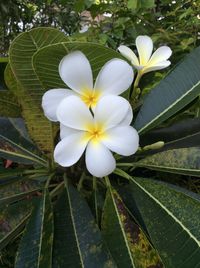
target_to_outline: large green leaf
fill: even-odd
[[[155,247],[158,251],[166,268],[179,268],[200,267],[200,230],[199,226],[200,220],[200,196],[196,194],[168,184],[148,179],[138,178],[131,178],[131,183],[126,188],[127,192],[129,192],[129,198],[126,203],[129,209],[132,211],[132,206],[136,205],[146,226],[151,239]]]
[[[67,37],[61,32],[53,28],[37,28],[30,31],[20,34],[12,43],[9,51],[11,71],[9,67],[5,75],[6,80],[12,80],[14,74],[14,77],[17,81],[17,87],[13,91],[18,98],[22,109],[22,114],[26,122],[30,135],[36,143],[41,150],[50,155],[52,154],[54,147],[54,142],[55,132],[50,121],[46,119],[41,108],[41,98],[44,93],[44,89],[42,84],[35,73],[32,63],[32,58],[33,54],[41,48],[45,46],[50,44],[59,42],[66,41]],[[48,62],[51,63],[51,55],[48,60]]]
[[[58,267],[62,268],[69,267],[86,267],[84,268],[91,267],[99,268],[106,267],[116,267],[102,241],[100,232],[97,226],[89,208],[86,202],[81,197],[77,190],[66,182],[64,191],[58,200],[55,207],[55,235],[53,257],[53,267]]]
[[[108,188],[106,197],[102,220],[102,231],[108,246],[114,259],[119,267],[129,268],[130,267],[143,268],[158,267],[156,268],[163,267],[156,252],[152,247],[139,226],[132,221],[121,198],[115,190],[110,187]]]
[[[200,66],[199,62],[200,54],[200,46],[191,53],[165,78],[161,81],[159,85],[154,88],[147,96],[134,124],[139,133],[143,133],[150,129],[151,129],[167,119],[183,108],[200,94]]]
[[[193,147],[189,148],[183,148],[170,150],[152,155],[145,158],[139,161],[134,163],[134,166],[139,167],[145,167],[150,169],[162,171],[167,172],[180,174],[200,177],[200,147]]]
[[[31,206],[31,202],[24,201],[20,201],[5,207],[0,209],[0,250],[4,248],[9,242],[19,235],[19,234],[23,229],[29,216],[30,216]]]
[[[40,80],[43,84],[46,89],[56,88],[60,87],[63,88],[63,87],[67,88],[67,86],[61,79],[58,72],[58,66],[61,59],[71,51],[78,50],[82,51],[86,55],[90,62],[92,69],[94,77],[96,77],[101,67],[109,60],[113,58],[122,58],[119,53],[111,49],[94,43],[64,42],[64,43],[50,45],[42,49],[38,50],[38,52],[34,54],[33,63],[36,72]],[[51,63],[49,63],[49,58],[51,58]]]
[[[13,95],[12,93],[7,90],[0,90],[0,116],[9,117],[20,117],[21,115],[21,110],[17,102],[17,100]]]
[[[19,97],[18,95],[17,97],[17,92],[19,91],[18,86],[19,88],[19,84],[11,68],[10,63],[8,63],[5,69],[4,73],[4,77],[6,85],[9,91],[16,97],[18,103],[20,95]]]
[[[36,268],[42,267],[41,268],[45,267],[52,268],[52,256],[53,234],[53,214],[51,206],[51,202],[49,198],[48,190],[45,190],[42,197],[36,203],[32,213],[29,221],[25,229],[22,239],[21,239],[16,259],[15,268],[29,267]]]

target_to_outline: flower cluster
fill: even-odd
[[[103,177],[113,172],[116,166],[116,162],[112,152],[125,156],[133,155],[137,150],[139,146],[139,137],[137,132],[134,128],[130,126],[133,118],[132,109],[128,101],[119,95],[129,88],[133,81],[134,76],[133,69],[126,61],[116,58],[109,61],[103,66],[98,75],[94,84],[92,71],[90,63],[84,54],[80,51],[75,51],[70,53],[62,59],[59,65],[59,73],[61,78],[70,89],[63,88],[51,89],[45,93],[42,100],[42,107],[47,118],[52,121],[56,121],[60,122],[60,141],[55,148],[54,154],[54,158],[57,163],[64,167],[69,167],[77,162],[85,152],[86,167],[91,174],[97,177]],[[142,46],[142,42],[141,38],[145,38],[147,42],[147,37],[137,37],[136,44],[139,51],[140,62],[132,51],[128,48],[120,45],[119,50],[136,68],[144,73],[152,68],[152,62],[157,62],[157,66],[161,66],[155,58],[154,54],[160,54],[155,52],[149,60],[152,49],[146,51],[147,43]],[[148,45],[150,48],[150,42],[148,38]],[[163,62],[163,66],[169,63]]]
[[[138,148],[139,138],[136,130],[130,126],[133,117],[132,113],[132,109],[128,101],[118,95],[125,91],[131,84],[133,80],[133,71],[131,66],[126,62],[120,59],[112,59],[103,66],[97,77],[93,86],[93,77],[91,67],[89,61],[83,53],[79,51],[74,51],[63,58],[60,63],[59,68],[59,73],[62,79],[71,89],[51,89],[44,94],[42,101],[42,105],[45,114],[51,121],[60,121],[60,136],[61,140],[57,145],[54,152],[54,157],[56,162],[65,167],[69,167],[77,162],[85,151],[86,166],[89,172],[96,177],[102,177],[108,175],[115,169],[116,163],[111,151],[126,156],[135,153]]]

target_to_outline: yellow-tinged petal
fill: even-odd
[[[151,67],[167,60],[168,60],[168,59],[171,55],[172,54],[172,50],[167,46],[162,46],[156,50],[151,57],[148,63],[148,67]]]
[[[82,90],[85,88],[93,89],[93,79],[91,67],[89,62],[85,55],[80,51],[74,51],[65,56],[61,61],[59,65],[59,73],[61,78],[67,86],[74,90],[76,92],[80,94],[82,94]]]
[[[125,61],[121,59],[116,58],[109,61],[104,65],[97,76],[95,84],[94,89],[99,91],[104,95],[112,94],[115,95],[119,95],[129,88],[129,87],[132,83],[134,76],[133,69],[131,65],[130,65]]]
[[[119,52],[127,59],[135,66],[139,66],[139,61],[137,57],[133,51],[128,47],[124,45],[120,45],[122,46],[118,47]]]
[[[85,103],[79,97],[75,96],[70,96],[66,98],[60,103],[60,104],[57,110],[57,117],[60,123],[61,123],[65,126],[76,129],[81,130],[86,130],[87,132],[87,125],[93,124],[94,119],[90,111]]]
[[[139,146],[139,136],[137,132],[133,127],[129,126],[117,126],[117,127],[107,130],[107,137],[103,140],[102,141],[103,144],[112,151],[121,155],[128,156],[134,154],[137,150]]]
[[[170,61],[165,61],[161,62],[151,66],[150,64],[150,66],[148,65],[142,69],[142,74],[157,70],[160,70],[165,68],[169,66],[171,63]]]
[[[130,105],[128,101],[120,96],[109,95],[101,98],[97,105],[95,109],[94,118],[95,122],[103,125],[105,129],[108,129],[113,127],[119,124],[127,115],[129,108],[130,110]]]
[[[151,38],[145,35],[143,36],[141,35],[136,38],[136,45],[139,56],[140,65],[145,66],[148,62],[151,56],[153,49],[153,43]]]
[[[54,158],[56,162],[60,165],[64,167],[68,167],[74,164],[79,160],[83,153],[87,145],[88,141],[89,140],[84,139],[84,141],[82,138],[84,134],[84,132],[82,131],[78,131],[77,129],[77,132],[68,136],[64,138],[59,142],[55,148],[54,153]]]
[[[56,113],[59,105],[63,99],[71,95],[72,95],[76,94],[71,90],[67,89],[52,89],[45,92],[45,93],[42,98],[42,107],[44,111],[45,116],[50,120],[55,122],[58,121]]]
[[[89,172],[94,176],[99,177],[103,177],[108,175],[113,172],[116,166],[116,162],[112,154],[108,148],[102,144],[100,143],[96,144],[94,141],[90,141],[86,149],[86,165]]]

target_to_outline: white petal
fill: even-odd
[[[105,64],[100,71],[97,77],[94,88],[104,94],[111,94],[118,95],[127,90],[133,81],[134,73],[133,74],[133,69],[126,61],[119,59],[112,59]]]
[[[62,124],[60,124],[60,138],[62,139],[66,137],[72,135],[70,134],[74,134],[77,133],[77,129],[70,128],[65,126]]]
[[[66,98],[60,103],[60,104],[57,110],[57,117],[59,122],[68,127],[80,130],[87,130],[89,125],[93,124],[93,118],[91,113],[86,105],[79,97],[75,96],[70,96]]]
[[[79,160],[85,149],[88,142],[89,141],[85,139],[84,136],[85,133],[82,131],[77,131],[77,133],[64,138],[56,145],[54,152],[54,158],[56,162],[60,165],[64,167],[68,167],[74,164]]]
[[[137,57],[133,51],[128,47],[124,45],[121,45],[118,49],[120,53],[134,65],[139,65],[139,62]]]
[[[93,87],[93,79],[91,67],[89,62],[85,55],[80,51],[75,51],[71,53],[70,53],[61,60],[59,67],[59,72],[60,76],[65,83],[72,89],[77,92],[81,94],[81,91],[85,89],[92,89]]]
[[[103,177],[108,175],[113,172],[116,166],[116,162],[112,154],[103,144],[99,143],[97,144],[91,141],[88,144],[86,151],[86,165],[89,172],[94,176],[99,177]]]
[[[102,141],[104,145],[110,149],[112,151],[117,153],[121,155],[128,156],[134,154],[137,150],[139,146],[139,137],[137,132],[133,127],[129,126],[119,126],[121,127],[116,127],[111,129],[106,132],[107,133],[106,138]]]
[[[133,114],[131,106],[130,106],[128,110],[126,116],[125,114],[125,118],[120,122],[121,127],[123,124],[123,126],[126,125],[130,125],[130,123],[131,123],[133,118]]]
[[[111,128],[116,125],[120,123],[125,117],[127,113],[130,108],[130,106],[129,102],[125,99],[119,96],[109,95],[102,97],[97,104],[95,111],[94,117],[95,121],[96,122],[103,125],[105,129]]]
[[[44,111],[44,113],[47,118],[52,121],[58,121],[56,114],[57,108],[60,103],[64,98],[74,94],[75,93],[71,90],[65,89],[52,89],[45,92],[45,93],[42,98],[42,107]]]
[[[146,65],[149,60],[153,50],[153,43],[151,38],[147,36],[138,36],[136,39],[136,45],[138,52],[140,61],[140,65]]]
[[[171,63],[170,61],[165,61],[161,62],[155,65],[151,66],[146,65],[148,66],[146,67],[142,70],[143,75],[145,73],[147,73],[151,71],[160,70],[165,68],[169,66]]]
[[[148,63],[148,66],[152,66],[164,61],[165,61],[171,56],[172,52],[172,50],[167,46],[163,46],[159,48],[153,53],[153,54],[150,59]]]

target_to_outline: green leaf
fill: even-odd
[[[137,117],[134,126],[141,134],[155,127],[179,111],[183,108],[193,100],[200,94],[200,66],[199,62],[200,54],[200,46],[191,53],[165,78],[161,81],[159,85],[154,88],[147,96],[144,101],[143,105]]]
[[[58,200],[55,206],[55,230],[53,267],[93,267],[97,268],[108,267],[116,267],[111,258],[102,241],[100,232],[97,226],[89,208],[86,202],[81,197],[77,190],[72,186],[65,182],[65,188],[62,194]]]
[[[13,122],[6,118],[0,118],[0,122],[1,126],[0,131],[0,156],[6,159],[9,159],[15,162],[19,163],[30,164],[34,164],[34,163],[45,166],[47,165],[46,161],[33,152],[35,151],[34,145],[24,138],[22,130],[23,129],[23,125],[19,125],[20,129],[19,130],[14,127]],[[15,121],[18,122],[22,122],[19,120]]]
[[[178,268],[199,267],[200,259],[200,231],[199,227],[200,215],[200,199],[199,195],[193,193],[177,187],[164,183],[148,179],[138,178],[132,178],[130,183],[127,188],[127,191],[131,192],[131,198],[129,203],[135,203],[144,221],[150,237],[166,268]]]
[[[135,223],[131,219],[122,200],[116,191],[110,187],[108,188],[104,207],[102,219],[102,231],[108,246],[114,259],[119,267],[132,267],[143,268],[158,267],[162,267],[160,260],[156,252],[152,247],[139,226]]]
[[[48,267],[48,268],[52,267],[52,256],[53,234],[53,214],[48,192],[49,191],[45,190],[42,197],[36,203],[32,213],[29,221],[25,229],[22,239],[21,239],[16,259],[15,268],[27,267],[38,268]]]
[[[127,5],[128,8],[131,9],[136,9],[138,4],[138,0],[128,0]]]
[[[161,149],[167,150],[177,148],[181,148],[194,147],[199,145],[200,135],[200,119],[198,118],[191,118],[193,119],[189,119],[179,122],[178,122],[168,127],[158,129],[151,131],[148,133],[140,137],[140,146],[145,146],[154,143],[158,141],[165,141],[165,146]]]
[[[8,58],[6,57],[0,57],[0,63],[7,63],[8,62]]]
[[[19,91],[19,85],[17,80],[15,76],[14,75],[13,71],[12,71],[10,63],[9,62],[6,66],[4,73],[4,77],[6,85],[7,86],[9,91],[16,97],[18,103],[19,101],[19,96],[17,96],[17,92]]]
[[[21,115],[21,111],[19,105],[17,104],[17,100],[13,95],[12,93],[7,90],[0,90],[0,116],[9,117],[20,117]]]
[[[162,171],[167,172],[193,176],[197,176],[200,177],[200,147],[193,147],[189,148],[183,148],[170,150],[152,155],[152,156],[147,157],[135,163],[134,162],[134,166],[141,167],[145,167],[150,169]]]
[[[35,73],[33,68],[32,61],[33,54],[43,47],[50,44],[59,42],[66,41],[67,37],[61,32],[53,28],[37,28],[21,34],[12,42],[9,52],[11,71],[6,71],[6,79],[7,81],[14,76],[17,81],[18,87],[13,91],[18,98],[20,104],[22,108],[22,114],[27,126],[29,133],[32,138],[36,143],[41,150],[51,156],[54,149],[55,130],[52,125],[50,121],[45,117],[41,108],[41,100],[42,96],[45,92],[43,86]],[[49,63],[51,63],[51,56],[48,60]]]
[[[108,61],[113,58],[122,58],[119,53],[111,49],[97,44],[91,43],[86,43],[72,42],[74,43],[66,42],[62,42],[64,43],[50,45],[42,49],[38,50],[38,52],[34,54],[33,61],[33,65],[38,76],[40,80],[46,89],[57,88],[67,88],[67,86],[61,79],[58,72],[58,66],[62,58],[70,52],[72,51],[79,50],[85,54],[89,60],[91,65],[94,77],[95,78],[103,65]],[[49,64],[49,58],[51,58],[51,64]]]
[[[140,4],[139,6],[142,8],[146,8],[146,9],[155,7],[155,0],[139,0]]]
[[[7,169],[3,167],[1,168],[0,169],[0,186],[7,184],[11,183],[9,182],[14,182],[20,180],[24,179],[23,178],[22,174],[23,174],[24,169]]]
[[[90,197],[89,202],[89,204],[91,211],[95,218],[96,220],[96,222],[100,227],[101,223],[101,217],[104,204],[105,197],[106,193],[104,188],[103,188],[99,185],[98,184],[98,178],[93,178],[93,190]]]
[[[31,202],[24,201],[20,201],[10,205],[8,207],[2,208],[1,206],[0,215],[0,250],[4,248],[9,242],[16,238],[23,229],[29,216],[30,216]]]
[[[33,181],[28,181],[24,179],[24,181],[18,181],[14,183],[7,185],[1,186],[0,189],[0,207],[3,205],[16,202],[25,198],[30,198],[35,192],[40,190],[42,186],[38,183]]]

